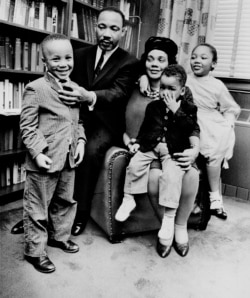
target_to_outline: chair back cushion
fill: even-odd
[[[131,96],[127,105],[125,117],[126,123],[126,132],[130,138],[136,138],[139,132],[140,128],[141,125],[144,119],[145,112],[146,106],[153,100],[148,97],[144,96],[139,92],[138,88],[136,88]]]

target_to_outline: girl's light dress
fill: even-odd
[[[240,112],[240,108],[233,98],[224,84],[219,80],[210,75],[203,77],[197,77],[193,74],[189,74],[186,85],[191,89],[193,95],[194,101],[198,108],[197,117],[201,132],[200,133],[200,151],[204,156],[208,158],[208,164],[211,166],[220,166],[223,160],[224,161],[223,165],[226,169],[228,166],[227,161],[233,156],[233,149],[235,142],[234,122]]]

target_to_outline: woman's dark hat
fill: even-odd
[[[155,49],[164,51],[168,56],[176,57],[178,50],[178,48],[175,42],[168,38],[152,36],[146,41],[145,46],[145,50],[144,54],[146,55],[151,51]]]

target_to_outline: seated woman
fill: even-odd
[[[149,80],[151,90],[148,92],[147,96],[142,96],[136,88],[129,103],[133,105],[133,112],[128,114],[135,121],[125,121],[132,126],[128,127],[123,139],[133,154],[138,147],[138,143],[134,144],[138,133],[142,142],[139,141],[140,147],[139,155],[150,155],[146,153],[142,153],[153,144],[145,143],[146,135],[150,133],[150,142],[169,149],[170,156],[167,152],[166,158],[161,160],[164,168],[167,167],[161,176],[160,183],[160,204],[165,206],[161,229],[158,234],[157,251],[161,257],[165,257],[169,254],[174,240],[176,250],[181,256],[185,256],[188,252],[189,248],[187,228],[187,220],[192,210],[198,187],[198,173],[196,169],[191,166],[199,152],[199,127],[196,121],[196,112],[197,108],[194,106],[190,92],[185,92],[184,82],[180,83],[184,73],[186,78],[185,71],[180,67],[166,68],[171,64],[176,64],[175,57],[177,53],[177,45],[171,40],[166,38],[152,37],[145,43],[145,52],[142,57],[141,61]],[[131,184],[130,182],[128,187],[124,187],[125,195],[121,206],[116,214],[116,220],[121,221],[125,221],[135,207],[135,202],[129,191]],[[163,184],[162,181],[167,174],[167,180],[174,178],[181,178],[184,174],[183,182],[179,181],[177,187],[178,191],[174,192],[175,187],[161,189]],[[178,197],[175,204],[163,202],[168,195]],[[152,153],[147,160],[146,172],[145,177],[148,178],[149,159],[157,159],[157,156]],[[150,123],[145,123],[149,116],[154,123],[154,131],[151,135]],[[150,179],[155,179],[158,174],[157,171],[150,171]],[[167,168],[171,166],[171,171],[175,169],[176,177],[171,178],[171,174]],[[159,106],[158,116],[155,118],[151,115]],[[159,100],[160,80],[161,80],[161,95],[162,101]],[[139,190],[146,191],[144,182],[143,189],[140,184]],[[166,80],[167,84],[161,78],[163,72]],[[179,202],[180,188],[183,191]],[[145,122],[143,122],[144,114],[146,109]],[[152,187],[159,187],[154,182]],[[138,181],[138,172],[135,180]],[[173,164],[170,159],[175,159]],[[153,110],[147,109],[152,106]],[[181,95],[180,100],[176,98]],[[168,68],[168,72],[163,71]],[[169,110],[165,114],[166,108]],[[156,104],[152,103],[157,100]],[[161,199],[163,194],[164,200]],[[167,90],[163,90],[166,86]]]

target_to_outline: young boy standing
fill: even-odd
[[[24,213],[23,217],[24,223],[25,248],[24,252],[26,260],[32,264],[39,272],[48,273],[55,271],[55,267],[48,257],[46,250],[47,245],[60,248],[69,253],[74,253],[79,251],[78,245],[69,240],[76,210],[76,203],[73,198],[73,194],[75,174],[75,167],[79,165],[83,158],[86,139],[83,126],[79,121],[79,105],[68,107],[58,98],[58,90],[62,89],[65,82],[68,87],[75,84],[68,78],[73,68],[73,50],[69,39],[61,34],[53,34],[46,37],[41,44],[44,62],[46,69],[44,76],[28,84],[24,91],[20,123],[20,127],[22,139],[28,151],[26,158],[26,168],[27,174],[24,193]]]

